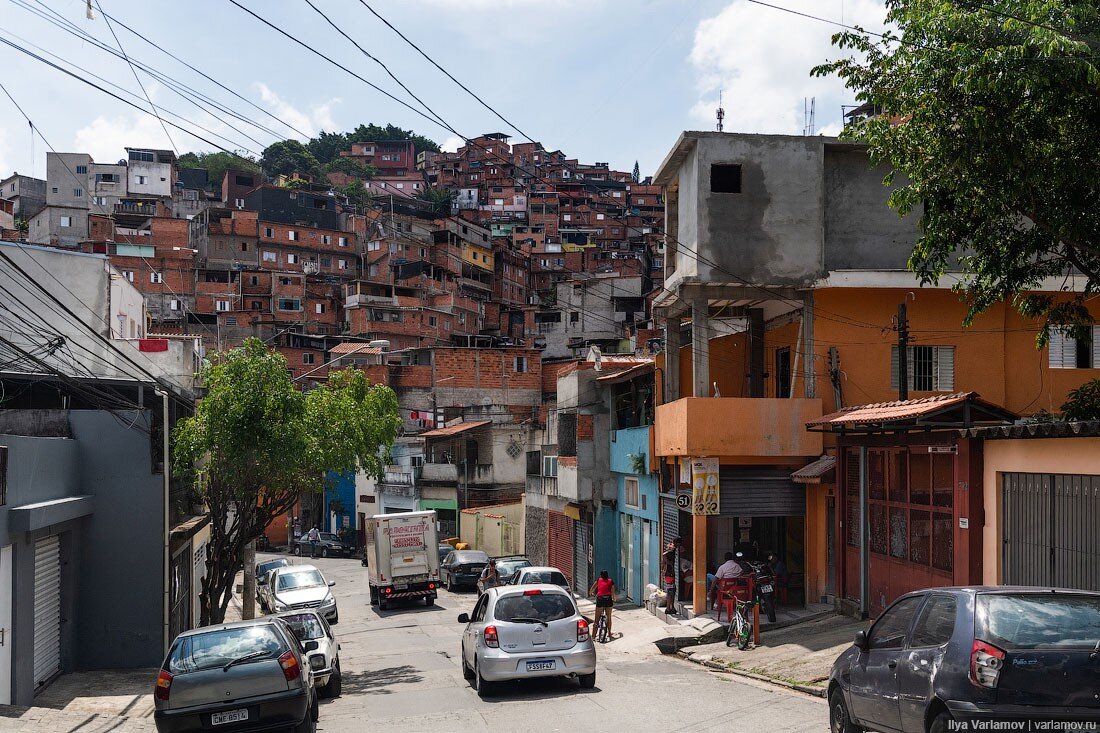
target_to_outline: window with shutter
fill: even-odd
[[[910,391],[930,391],[949,392],[955,390],[954,363],[954,346],[916,346],[908,348],[908,386]],[[899,366],[898,349],[895,345],[891,350],[890,377],[891,389],[897,389],[899,381]]]
[[[1048,363],[1050,368],[1062,369],[1087,368],[1100,368],[1100,327],[1094,326],[1085,338],[1075,338],[1065,331],[1057,329],[1051,331],[1048,345]]]

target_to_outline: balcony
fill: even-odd
[[[157,210],[156,202],[143,202],[129,201],[115,204],[114,211],[117,214],[128,214],[146,216],[156,216]]]
[[[657,407],[654,429],[655,454],[659,456],[775,458],[818,457],[822,451],[821,434],[806,431],[806,422],[822,415],[821,399],[735,398],[685,398]]]
[[[425,463],[422,467],[420,478],[422,482],[457,484],[459,479],[459,466],[449,463]]]
[[[412,466],[394,465],[387,465],[384,469],[384,473],[382,483],[388,486],[411,486],[415,485],[415,479],[419,472],[418,468]]]
[[[535,493],[550,496],[558,496],[558,490],[557,477],[553,476],[542,476],[535,475],[526,477],[526,491],[529,493]]]

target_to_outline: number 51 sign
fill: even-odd
[[[719,515],[719,462],[717,458],[698,458],[691,461],[692,484],[692,515]]]

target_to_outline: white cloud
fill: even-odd
[[[5,177],[12,172],[9,161],[10,149],[7,138],[7,130],[0,126],[0,177]]]
[[[94,160],[105,163],[111,163],[125,157],[124,147],[145,147],[159,149],[171,149],[172,145],[155,117],[135,112],[128,115],[122,115],[112,118],[99,116],[88,125],[76,131],[71,151],[89,153]],[[172,138],[179,143],[190,138],[182,133],[175,133]]]
[[[829,41],[838,27],[741,0],[735,0],[714,17],[703,19],[697,26],[690,60],[695,68],[700,98],[690,111],[693,117],[712,130],[720,91],[726,112],[725,131],[801,134],[804,122],[804,99],[816,97],[816,117],[818,132],[839,132],[842,104],[850,104],[855,99],[838,78],[811,78],[809,72],[815,65],[842,55]],[[844,22],[875,31],[882,30],[885,10],[882,0],[844,0]],[[783,4],[793,10],[840,21],[840,6],[825,9],[822,0],[788,0]]]
[[[254,86],[260,93],[261,99],[271,110],[274,115],[290,124],[295,128],[312,136],[321,130],[332,132],[337,131],[338,127],[332,116],[332,107],[341,102],[340,98],[333,98],[321,104],[314,105],[303,111],[282,98],[262,82],[255,82]]]
[[[440,147],[443,152],[456,152],[458,148],[464,145],[465,141],[459,136],[452,135],[443,142]]]

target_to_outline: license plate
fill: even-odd
[[[395,588],[399,590],[403,590],[408,588],[409,587],[407,583],[399,583],[394,585]]]
[[[760,593],[770,593],[774,590],[772,585],[766,584],[759,586]]]
[[[556,665],[554,661],[528,661],[526,664],[527,671],[539,671],[554,670]]]
[[[211,725],[218,725],[246,721],[248,718],[248,709],[239,709],[218,713],[211,714]]]

